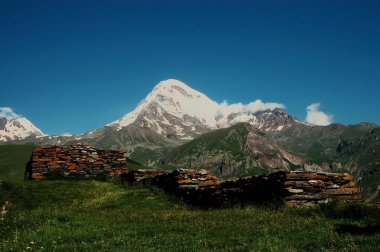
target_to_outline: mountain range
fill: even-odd
[[[111,132],[117,135],[127,135],[132,132],[139,131],[136,135],[139,136],[143,135],[147,137],[149,142],[158,136],[147,136],[156,133],[165,138],[171,139],[175,138],[177,142],[181,140],[187,141],[193,139],[202,134],[220,128],[226,128],[241,122],[246,122],[263,131],[280,131],[290,126],[295,123],[304,124],[300,121],[293,118],[280,109],[284,106],[283,105],[274,103],[264,103],[258,100],[247,105],[238,104],[231,106],[225,103],[220,104],[212,100],[205,95],[191,88],[182,82],[172,79],[159,82],[150,93],[138,105],[132,112],[128,113],[121,118],[101,128],[90,131],[84,134],[75,136],[68,134],[52,136],[46,136],[29,121],[23,117],[8,119],[8,121],[24,121],[18,127],[8,128],[10,127],[0,128],[0,142],[16,140],[24,140],[42,142],[54,142],[58,143],[70,141],[75,141],[95,139],[105,135]],[[128,143],[138,142],[140,137],[136,139],[132,136]],[[114,147],[125,147],[118,140]],[[24,134],[18,134],[21,130]],[[0,120],[7,120],[5,117]]]
[[[271,103],[264,103],[258,100],[247,105],[238,104],[230,105],[213,101],[205,95],[191,88],[184,83],[177,80],[170,79],[158,83],[148,95],[138,105],[134,110],[121,118],[104,126],[81,135],[70,135],[46,136],[29,121],[25,118],[0,118],[0,142],[47,144],[87,143],[99,148],[113,149],[121,148],[127,151],[129,157],[148,166],[175,167],[208,168],[221,177],[242,176],[270,172],[278,170],[293,170],[332,171],[337,172],[348,171],[353,173],[367,198],[379,201],[380,155],[380,129],[378,125],[367,123],[352,125],[331,124],[327,126],[318,126],[305,123],[286,113],[281,104]]]

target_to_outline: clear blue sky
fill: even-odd
[[[334,122],[349,124],[364,121],[380,123],[380,0],[351,0],[248,1],[219,1],[109,0],[100,1],[66,0],[0,0],[0,107],[10,107],[17,113],[23,115],[48,134],[54,134],[67,132],[80,133],[102,126],[117,119],[134,108],[160,80],[175,78],[206,94],[214,100],[246,103],[258,99],[268,102],[285,103],[287,112],[301,119],[305,119],[306,107],[311,103],[320,102],[323,111],[334,115]]]

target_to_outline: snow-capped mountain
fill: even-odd
[[[119,130],[132,124],[142,127],[149,128],[162,135],[168,135],[172,134],[184,137],[189,132],[199,133],[204,132],[211,128],[216,128],[215,114],[219,107],[217,103],[211,100],[203,94],[191,88],[185,84],[179,81],[170,79],[170,80],[163,81],[156,85],[152,91],[147,97],[140,102],[136,109],[122,117],[122,118],[108,125]]]
[[[265,103],[259,100],[244,105],[240,103],[233,104],[221,103],[212,100],[204,94],[193,89],[181,81],[170,79],[158,83],[153,89],[138,105],[132,112],[128,113],[118,120],[111,123],[102,128],[96,129],[81,135],[75,135],[67,134],[43,137],[43,133],[24,117],[16,117],[10,120],[8,117],[0,119],[0,141],[22,140],[34,138],[33,142],[48,144],[63,144],[68,142],[85,141],[98,141],[101,146],[106,142],[110,142],[108,147],[114,147],[114,143],[110,139],[118,138],[116,146],[132,145],[154,139],[154,143],[168,141],[164,139],[190,140],[213,129],[226,128],[241,122],[247,122],[255,127],[268,132],[279,132],[292,125],[300,122],[284,112],[282,104],[272,103]],[[160,141],[156,140],[161,137]]]
[[[0,117],[0,142],[10,141],[15,140],[21,140],[29,138],[33,138],[46,136],[43,132],[30,122],[27,118],[23,117],[10,118]]]
[[[185,139],[190,139],[195,136],[209,131],[214,129],[225,128],[240,122],[248,122],[252,125],[262,130],[271,131],[275,130],[279,131],[295,122],[299,122],[281,110],[284,105],[273,103],[264,103],[259,100],[246,105],[240,104],[229,105],[226,103],[218,103],[212,100],[202,93],[195,90],[178,80],[171,79],[159,82],[145,99],[143,99],[135,109],[118,120],[106,126],[119,130],[132,124],[139,127],[149,128],[161,135],[175,135]]]

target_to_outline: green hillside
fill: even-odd
[[[303,155],[312,162],[319,163],[337,161],[344,161],[337,151],[339,144],[357,144],[370,132],[379,127],[371,124],[362,124],[345,126],[338,124],[333,124],[326,126],[312,126],[300,124],[296,124],[279,133],[275,132],[268,136],[281,145],[294,152]]]
[[[237,156],[241,155],[244,150],[244,144],[247,138],[247,134],[249,133],[249,125],[244,123],[235,125],[229,128],[221,129],[206,133],[195,139],[194,140],[184,144],[175,150],[180,155],[198,155],[201,151],[205,151],[224,150],[230,152],[232,155]]]
[[[12,206],[0,222],[0,251],[377,251],[380,246],[380,230],[379,215],[374,213],[333,208],[334,212],[306,209],[295,209],[275,208],[268,206],[210,210],[191,209],[179,201],[166,197],[161,191],[144,188],[123,187],[110,183],[95,181],[34,181],[21,184],[4,184],[0,186],[0,203],[10,199]]]
[[[172,168],[181,167],[197,169],[200,168],[209,169],[219,176],[223,176],[222,170],[224,166],[237,166],[233,169],[237,171],[242,165],[243,160],[249,155],[249,151],[246,149],[247,135],[248,136],[250,125],[243,123],[228,128],[220,129],[209,132],[202,135],[178,147],[166,152],[160,163],[163,168]],[[241,170],[238,173],[247,175],[251,173]],[[265,168],[265,174],[267,171]]]
[[[22,181],[24,178],[25,167],[30,157],[32,151],[36,146],[31,144],[19,145],[10,145],[0,145],[0,180],[17,181]]]
[[[215,175],[225,177],[237,177],[254,175],[273,172],[280,169],[283,170],[292,169],[296,167],[301,163],[302,159],[280,147],[270,139],[266,137],[265,133],[255,128],[247,123],[240,123],[228,128],[218,129],[204,134],[166,153],[165,158],[161,160],[161,165],[169,167],[184,167],[196,169],[202,168],[211,170]]]
[[[279,134],[271,136],[276,142],[288,149],[303,156],[310,161],[318,164],[335,162],[340,163],[344,169],[352,173],[355,177],[356,181],[362,190],[364,197],[373,201],[380,202],[380,183],[380,127],[376,125],[367,123],[361,123],[363,124],[345,126],[337,124],[332,124],[328,126],[316,126],[296,125],[287,129]]]

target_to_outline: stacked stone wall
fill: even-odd
[[[25,178],[35,180],[54,178],[112,178],[117,177],[128,172],[126,164],[126,159],[123,151],[111,150],[98,150],[88,145],[76,144],[78,145],[54,146],[46,146],[34,148],[26,168]]]
[[[206,170],[194,171],[195,170],[178,169],[171,172],[165,173],[153,170],[148,172],[144,170],[140,171],[137,179],[142,177],[151,176],[149,181],[154,185],[162,188],[166,191],[176,195],[183,199],[187,203],[204,207],[217,207],[228,206],[240,203],[262,203],[270,201],[284,201],[287,206],[314,206],[320,203],[327,202],[333,200],[340,200],[348,202],[356,202],[360,200],[359,194],[351,175],[346,173],[326,173],[304,172],[279,172],[268,175],[255,176],[225,181],[221,181]],[[142,175],[147,172],[146,176]]]
[[[345,173],[299,172],[293,171],[295,172],[283,172],[275,173],[270,176],[271,180],[275,181],[281,189],[281,195],[289,206],[306,205],[311,205],[328,201],[332,199],[336,199],[353,202],[360,200],[357,187],[353,181],[353,176],[347,173]]]

